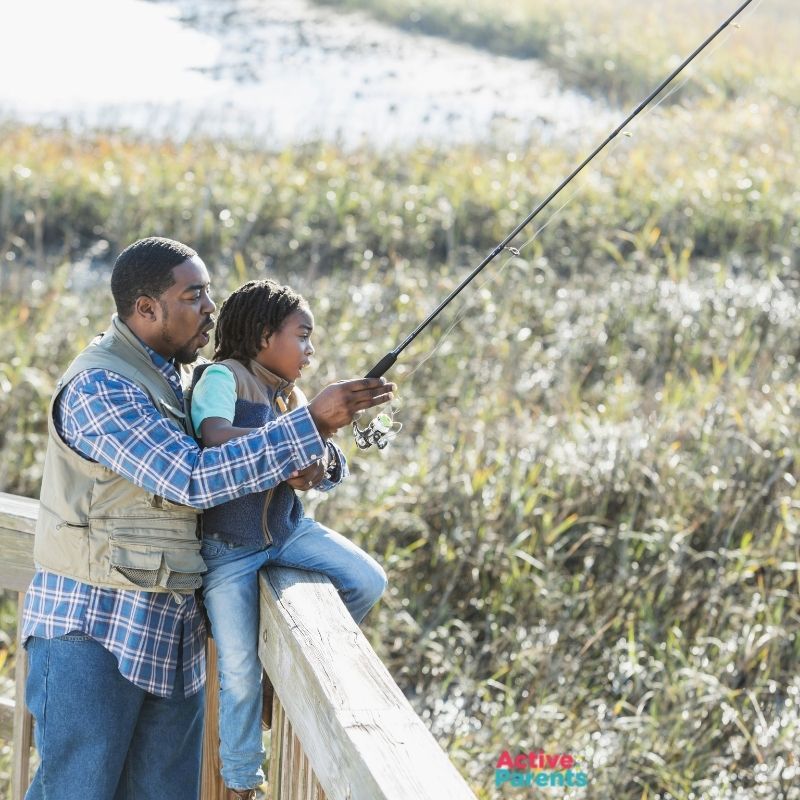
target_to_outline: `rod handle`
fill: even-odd
[[[394,365],[398,357],[395,352],[389,352],[364,376],[367,378],[379,378]]]

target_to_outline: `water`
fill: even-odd
[[[0,52],[0,115],[23,120],[77,126],[121,128],[182,137],[197,133],[243,137],[276,147],[320,138],[351,146],[368,143],[381,146],[478,141],[509,142],[595,135],[612,122],[608,110],[577,93],[560,89],[555,74],[536,62],[504,58],[434,38],[410,34],[381,25],[360,14],[341,13],[300,0],[176,0],[167,3],[138,0],[7,0],[0,11],[3,46]]]
[[[3,46],[0,50],[0,106],[6,114],[31,118],[102,119],[114,120],[116,115],[130,109],[164,108],[177,102],[197,103],[215,86],[197,70],[213,65],[219,56],[219,44],[214,38],[191,29],[178,21],[176,7],[130,0],[23,0],[15,3],[4,2],[0,14]]]

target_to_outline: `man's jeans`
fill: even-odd
[[[172,698],[161,698],[135,686],[121,675],[114,655],[84,633],[71,633],[51,640],[32,636],[28,641],[29,674],[26,689],[26,702],[35,719],[35,741],[42,762],[26,795],[26,800],[194,800],[198,798],[202,736],[204,691],[184,699],[181,656]]]
[[[259,602],[257,573],[260,568],[269,565],[293,567],[325,574],[337,589],[355,621],[360,622],[380,597],[386,586],[385,572],[376,561],[344,537],[309,518],[304,518],[285,543],[267,548],[231,545],[219,539],[204,539],[201,553],[209,571],[203,576],[203,596],[217,648],[220,679],[220,708],[219,727],[222,776],[227,787],[238,789],[254,788],[263,782],[264,776],[261,766],[265,756],[261,734],[262,669],[258,656]]]

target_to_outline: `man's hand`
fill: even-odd
[[[337,382],[326,387],[310,401],[308,409],[322,437],[329,438],[338,429],[351,423],[358,412],[391,401],[397,385],[388,382],[383,378],[362,378],[353,380]]]
[[[324,479],[326,471],[326,466],[324,461],[319,459],[304,469],[293,473],[286,483],[294,489],[301,491],[307,491],[317,486]]]

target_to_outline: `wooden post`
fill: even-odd
[[[219,704],[219,682],[216,647],[213,639],[209,636],[206,649],[207,677],[206,683],[205,714],[202,759],[201,784],[201,800],[224,800],[226,796],[226,788],[220,773],[219,743],[218,732]]]
[[[39,504],[35,500],[0,492],[0,552],[4,553],[0,566],[0,588],[18,591],[18,603],[15,672],[15,699],[13,709],[12,756],[12,789],[11,800],[22,800],[29,784],[30,760],[30,751],[32,740],[33,720],[25,704],[25,686],[28,670],[27,654],[21,643],[22,615],[25,593],[34,573],[32,553],[33,549],[33,539]]]
[[[269,786],[269,800],[326,800],[324,792],[313,772],[311,764],[293,730],[290,722],[276,694],[273,706],[273,719],[268,782]]]
[[[0,560],[0,588],[25,593],[34,573],[33,554],[34,534],[39,504],[36,500],[0,492],[0,552],[3,556]]]
[[[18,604],[15,667],[15,698],[13,732],[12,800],[23,800],[30,781],[30,752],[33,724],[32,717],[25,704],[25,686],[28,672],[27,665],[27,654],[21,643],[22,619],[23,613],[24,593],[20,592],[18,596]]]
[[[0,738],[11,741],[13,737],[13,727],[15,707],[14,700],[10,698],[0,697]]]

